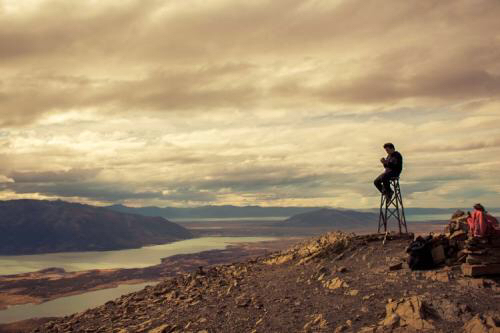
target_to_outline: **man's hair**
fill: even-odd
[[[383,148],[386,148],[395,149],[395,146],[391,143],[385,143],[383,146]]]

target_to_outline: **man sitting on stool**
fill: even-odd
[[[386,151],[388,155],[380,160],[383,165],[384,165],[385,171],[381,174],[374,180],[374,184],[381,193],[385,194],[388,202],[392,198],[393,192],[390,186],[390,179],[399,177],[402,170],[403,162],[403,158],[401,154],[397,151],[392,143],[387,143],[383,146]]]

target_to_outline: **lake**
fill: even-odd
[[[420,221],[418,222],[425,221],[448,221],[451,217],[452,214],[444,213],[446,214],[405,214],[406,220],[410,222],[413,221]]]
[[[143,248],[109,251],[81,252],[70,252],[28,255],[0,256],[0,275],[16,274],[30,272],[52,267],[57,267],[64,268],[67,272],[96,269],[129,268],[140,268],[155,265],[160,263],[162,258],[180,254],[186,254],[195,253],[208,250],[223,249],[230,244],[266,241],[276,239],[271,237],[200,237],[166,244],[142,247]]]

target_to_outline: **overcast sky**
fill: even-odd
[[[205,205],[324,206],[363,208],[378,206],[379,196],[372,181],[382,170],[379,160],[385,153],[381,145],[390,140],[406,159],[401,185],[407,207],[469,207],[478,201],[487,207],[500,207],[500,0],[441,1],[223,0],[0,0],[0,199],[31,198],[61,199],[96,204],[123,203],[128,205],[191,206]]]

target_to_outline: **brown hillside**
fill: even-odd
[[[270,256],[231,265],[215,266],[167,279],[155,286],[122,297],[97,308],[50,322],[38,328],[34,332],[211,332],[418,332],[422,331],[441,332],[498,332],[499,279],[472,279],[463,277],[458,266],[445,267],[434,271],[413,272],[404,265],[406,255],[405,250],[409,242],[408,238],[393,238],[383,245],[381,236],[357,236],[341,233],[329,233]]]

